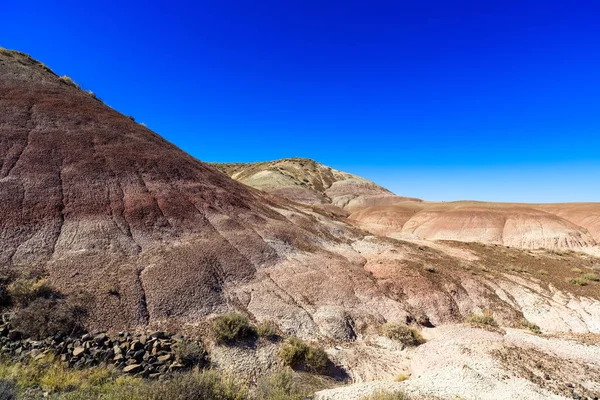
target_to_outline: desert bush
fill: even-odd
[[[309,372],[318,373],[324,373],[326,369],[329,360],[327,354],[320,348],[308,345],[300,339],[296,337],[290,337],[282,347],[279,354],[285,365],[295,369],[303,369]]]
[[[495,320],[491,314],[483,313],[485,314],[473,314],[469,315],[466,319],[466,322],[483,325],[498,327],[498,323]]]
[[[583,275],[583,279],[590,281],[600,281],[600,277],[596,274],[592,273],[587,273]]]
[[[523,318],[520,323],[520,324],[523,329],[527,329],[537,334],[541,334],[541,330],[538,325],[534,324],[527,320],[528,319]]]
[[[214,319],[212,324],[213,332],[217,340],[223,343],[230,343],[236,340],[242,339],[248,336],[252,331],[247,318],[239,313],[227,313],[229,314],[224,314]]]
[[[79,88],[79,85],[76,84],[73,80],[73,79],[68,76],[64,75],[64,76],[59,77],[59,80],[64,83],[74,87]]]
[[[175,357],[177,361],[185,365],[194,365],[203,364],[205,360],[205,351],[199,343],[185,340],[183,340],[178,342],[175,351]]]
[[[312,392],[295,381],[293,373],[289,370],[285,370],[260,379],[257,383],[255,398],[263,400],[303,400],[313,393]]]
[[[568,283],[575,285],[581,286],[585,286],[588,285],[588,281],[585,279],[581,277],[576,277],[568,279]]]
[[[417,346],[422,344],[426,342],[418,330],[401,323],[388,322],[381,326],[382,334],[390,339],[398,341],[408,346]]]
[[[7,286],[7,293],[13,303],[21,306],[25,306],[37,299],[42,298],[49,298],[55,296],[55,292],[52,288],[47,280],[35,278],[17,278]]]
[[[573,268],[572,267],[571,272],[579,274],[583,273],[581,272],[583,271],[579,268]]]
[[[544,275],[545,276],[549,274],[547,270],[541,269],[537,271],[540,275]]]
[[[395,379],[396,382],[402,382],[409,379],[410,377],[410,375],[406,373],[401,373],[397,375]]]
[[[319,347],[309,346],[304,361],[304,365],[305,369],[309,372],[317,373],[321,374],[325,373],[329,359],[326,353],[323,349]]]
[[[248,399],[248,389],[243,383],[229,374],[220,372],[213,370],[203,370],[175,376],[174,378],[163,383],[159,382],[144,385],[140,394],[146,397],[139,397],[151,400],[243,400]]]
[[[54,299],[38,298],[22,309],[17,311],[12,321],[14,328],[25,335],[35,339],[39,339],[59,333],[73,334],[83,330],[83,319],[87,313],[87,307],[83,304],[73,303],[64,299]]]
[[[278,330],[277,326],[274,322],[270,320],[266,320],[258,324],[257,329],[257,334],[261,337],[268,338],[272,338],[278,335]]]
[[[279,354],[285,365],[289,366],[293,368],[300,364],[304,359],[305,355],[308,350],[308,345],[306,344],[300,339],[292,335],[284,344],[280,350]]]
[[[405,393],[401,392],[378,391],[378,392],[368,395],[361,397],[360,400],[410,400],[411,398],[407,395]]]

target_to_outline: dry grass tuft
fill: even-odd
[[[485,313],[483,314],[472,314],[466,318],[466,322],[468,322],[474,324],[490,326],[494,327],[498,327],[498,323],[495,320],[491,314]]]
[[[425,343],[426,341],[418,330],[414,328],[401,323],[388,322],[381,326],[381,330],[382,334],[390,339],[398,341],[408,346],[418,346]]]

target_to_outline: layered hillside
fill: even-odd
[[[362,227],[378,234],[406,239],[449,240],[490,243],[529,249],[545,248],[550,249],[591,249],[596,246],[599,232],[600,210],[600,203],[545,204],[547,205],[501,203],[467,202],[434,203],[426,202],[416,203],[399,200],[398,201],[355,208],[348,217]]]
[[[509,203],[494,203],[469,201],[438,203],[394,195],[386,189],[366,179],[347,173],[338,171],[308,159],[293,158],[261,163],[231,164],[212,164],[232,178],[249,186],[281,196],[300,203],[313,204],[331,204],[343,209],[348,219],[362,228],[376,234],[405,239],[450,240],[496,244],[529,249],[545,248],[552,249],[590,249],[596,246],[600,237],[600,203],[527,204]]]
[[[66,296],[80,290],[90,294],[88,328],[192,331],[199,332],[213,315],[228,311],[242,312],[255,322],[273,320],[284,335],[294,335],[326,345],[331,359],[355,381],[390,380],[405,370],[415,374],[410,390],[454,399],[451,389],[466,399],[486,391],[496,398],[549,398],[548,394],[563,393],[574,378],[581,393],[595,393],[600,365],[595,344],[587,354],[575,333],[593,336],[600,333],[600,304],[597,279],[600,260],[586,254],[531,251],[474,243],[395,240],[371,234],[315,204],[347,208],[358,225],[360,207],[393,207],[400,231],[409,220],[432,205],[396,197],[371,182],[302,160],[288,160],[265,175],[264,166],[247,177],[261,183],[264,192],[243,184],[191,156],[84,91],[25,54],[0,49],[0,269],[18,274],[41,273]],[[256,376],[276,368],[277,343],[270,343],[268,355],[258,348],[216,347],[211,354],[213,363]],[[403,323],[424,331],[430,342],[415,351],[381,336],[381,326],[386,322]],[[547,371],[553,382],[531,380],[529,365],[512,357],[534,348],[540,359],[570,366],[573,373],[566,377]],[[462,324],[467,316],[486,313],[502,327],[492,332]],[[548,208],[546,213],[593,224],[598,221],[583,211]],[[552,336],[537,337],[520,329],[535,324],[543,333],[564,334],[571,348]],[[248,167],[220,167],[241,181]],[[474,349],[470,358],[479,362],[465,369],[464,349]],[[293,186],[302,189],[302,196],[286,195]],[[578,229],[560,222],[556,229]],[[387,225],[381,221],[366,221],[378,227]],[[452,380],[447,378],[458,370],[465,371]],[[273,176],[284,181],[268,185]],[[290,173],[302,163],[302,173]],[[459,391],[472,387],[474,395]]]
[[[249,186],[282,196],[296,202],[312,204],[332,204],[339,207],[343,207],[353,200],[365,197],[387,197],[394,196],[390,191],[364,178],[344,172],[339,171],[309,159],[301,158],[289,158],[267,162],[220,164],[212,164],[232,178]]]
[[[22,271],[43,267],[57,286],[69,292],[78,287],[94,293],[96,301],[93,318],[98,325],[119,327],[143,325],[172,318],[188,321],[198,320],[212,312],[228,308],[224,289],[229,283],[252,280],[258,269],[271,265],[281,259],[277,251],[310,247],[316,239],[326,237],[333,241],[342,240],[345,232],[333,240],[326,226],[313,223],[314,217],[298,214],[298,223],[292,222],[275,208],[288,206],[273,202],[266,196],[228,178],[215,169],[191,157],[149,130],[110,108],[25,54],[3,50],[0,54],[0,240],[0,263]]]

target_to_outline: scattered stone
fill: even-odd
[[[142,367],[140,364],[132,364],[123,368],[123,372],[128,373],[135,373],[139,371]]]
[[[76,347],[73,351],[73,356],[76,357],[77,357],[85,353],[86,349],[83,347]]]
[[[160,363],[165,363],[165,362],[170,360],[171,358],[171,354],[168,354],[164,355],[157,357],[157,361]]]

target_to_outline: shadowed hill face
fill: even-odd
[[[352,199],[367,197],[389,197],[394,195],[386,189],[366,179],[344,172],[339,171],[309,159],[299,158],[289,158],[267,162],[220,164],[212,164],[232,178],[249,186],[282,196],[296,202],[312,204],[332,204],[339,207],[345,207]]]

